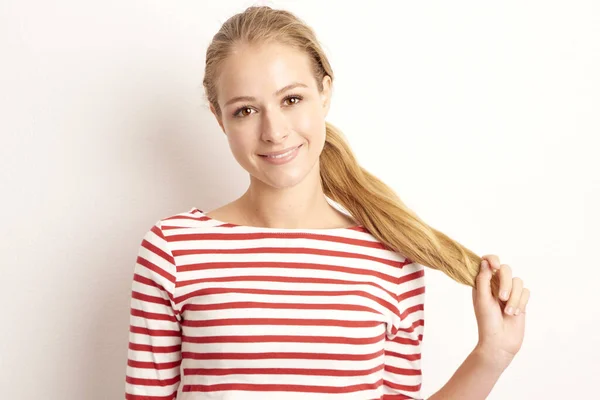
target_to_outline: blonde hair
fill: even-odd
[[[457,282],[474,287],[481,260],[476,254],[437,230],[429,226],[404,204],[392,189],[359,165],[341,131],[330,123],[326,121],[326,142],[320,157],[320,172],[324,194],[341,205],[376,238],[391,250],[398,252],[411,261],[441,271]],[[209,103],[213,106],[219,117],[221,112],[217,99],[217,83],[219,66],[228,56],[236,44],[260,44],[271,41],[291,46],[306,53],[312,62],[312,67],[319,91],[323,90],[323,77],[328,74],[333,82],[334,75],[332,68],[312,29],[300,19],[288,11],[275,9],[265,6],[252,6],[226,20],[207,49],[205,71],[203,83]],[[498,282],[494,278],[492,285],[497,294]]]

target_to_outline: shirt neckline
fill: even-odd
[[[336,232],[352,230],[362,230],[366,229],[362,225],[358,224],[353,225],[348,227],[328,228],[281,228],[265,227],[245,225],[240,225],[215,219],[206,215],[204,211],[196,207],[193,207],[192,212],[196,211],[195,212],[204,217],[205,220],[211,221],[218,225],[225,225],[228,227],[261,230],[261,231],[282,232],[304,232],[308,231],[315,232]]]

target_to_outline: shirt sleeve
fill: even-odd
[[[126,370],[125,400],[172,400],[176,398],[180,380],[181,348],[181,317],[175,306],[173,293],[175,288],[176,266],[159,221],[146,233],[139,248],[134,270],[131,294],[128,359]]]
[[[422,381],[421,364],[421,343],[423,338],[424,320],[424,299],[425,293],[424,274],[425,266],[412,262],[402,267],[398,285],[397,300],[398,309],[393,321],[388,330],[385,341],[384,348],[383,400],[399,400],[404,399],[421,400],[421,385]]]

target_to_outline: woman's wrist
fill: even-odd
[[[430,400],[478,400],[486,398],[504,371],[508,366],[514,357],[510,354],[488,345],[478,343],[469,355],[446,384],[437,392],[427,399]]]
[[[508,367],[514,358],[514,355],[502,350],[494,348],[482,343],[478,343],[472,352],[474,356],[483,367],[502,372]]]

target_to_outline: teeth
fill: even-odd
[[[280,158],[285,157],[291,154],[295,149],[293,149],[283,154],[275,156],[266,156],[269,158]]]

